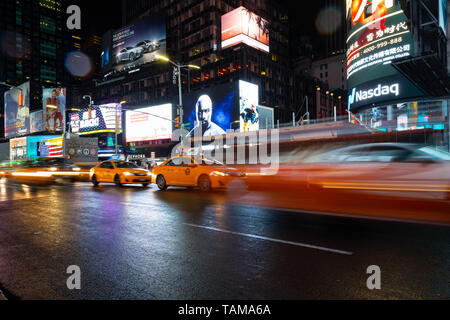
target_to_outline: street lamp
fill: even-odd
[[[170,63],[176,67],[177,69],[178,82],[179,96],[179,104],[180,124],[180,128],[183,128],[183,115],[182,98],[182,94],[181,75],[181,69],[184,68],[200,69],[200,67],[195,65],[188,64],[186,65],[178,63],[172,61],[167,57],[159,55],[155,55],[156,58]],[[184,147],[183,144],[183,136],[181,140],[182,145],[182,149]]]
[[[179,91],[179,98],[180,118],[180,123],[183,124],[182,103],[182,95],[181,76],[181,69],[184,68],[200,69],[200,67],[195,65],[188,64],[186,65],[171,61],[170,59],[164,56],[159,55],[155,55],[156,58],[170,63],[173,65],[177,68],[178,83]]]

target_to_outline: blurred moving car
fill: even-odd
[[[144,49],[141,47],[128,47],[121,50],[120,51],[116,57],[116,63],[118,64],[123,61],[134,61],[142,56]]]
[[[246,175],[234,168],[228,167],[218,161],[204,158],[197,162],[194,157],[174,157],[153,168],[152,174],[153,178],[152,182],[156,184],[160,190],[166,190],[168,186],[175,186],[196,187],[205,192],[214,189],[226,188],[234,180],[245,176]]]
[[[110,160],[102,162],[90,170],[90,179],[94,186],[98,186],[100,182],[105,182],[114,183],[118,186],[121,186],[125,184],[141,184],[146,188],[151,182],[151,172],[147,170],[140,168],[134,164],[130,162],[120,161],[111,161]]]
[[[64,159],[54,158],[40,158],[36,160],[29,160],[18,163],[7,170],[4,170],[4,177],[13,180],[24,183],[64,183],[77,181],[83,174],[82,170],[75,165],[66,163]]]
[[[249,189],[268,191],[277,201],[283,198],[285,204],[292,208],[325,212],[334,212],[360,214],[421,220],[433,220],[450,223],[450,158],[448,154],[429,147],[412,144],[394,143],[372,143],[339,148],[304,159],[302,163],[281,164],[277,173],[272,175],[265,175],[263,170],[258,173],[248,174],[247,183]]]

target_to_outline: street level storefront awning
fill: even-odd
[[[393,61],[392,64],[397,70],[419,88],[423,90],[429,96],[435,97],[450,96],[450,81],[445,67],[439,60],[436,54],[431,54],[417,57],[406,58]]]

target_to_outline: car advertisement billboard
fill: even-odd
[[[193,137],[196,128],[201,128],[202,136],[212,136],[226,134],[226,130],[230,128],[230,124],[234,121],[235,107],[238,102],[238,93],[234,84],[229,83],[191,92],[183,95],[184,125],[189,132],[187,137]]]
[[[130,111],[126,111],[126,143],[134,142],[160,140],[167,139],[172,139],[173,117],[172,108],[172,104],[165,104],[161,105],[142,108]]]
[[[32,112],[30,115],[30,133],[33,133],[45,131],[44,116],[44,111],[40,110],[41,111]]]
[[[400,0],[347,0],[347,23],[348,27],[347,50],[347,77],[350,94],[349,99],[349,109],[353,110],[363,106],[378,104],[388,101],[392,101],[420,96],[424,94],[404,77],[391,65],[392,61],[414,55],[414,43],[410,30],[411,26],[401,7]]]
[[[6,91],[4,95],[5,111],[5,138],[12,138],[27,135],[30,131],[30,82],[27,82],[19,86]]]
[[[63,126],[65,121],[66,97],[66,88],[45,88],[42,92],[45,127],[46,130],[50,132],[63,131]]]
[[[221,23],[222,27],[221,31],[222,37],[222,49],[223,49],[242,43],[246,44],[256,49],[269,53],[269,33],[267,28],[268,24],[266,20],[255,14],[249,11],[245,8],[241,6],[227,13],[221,17]]]
[[[155,61],[156,59],[155,54],[164,55],[166,52],[166,25],[164,17],[160,15],[152,15],[152,16],[144,18],[116,31],[112,35],[112,44],[111,57],[113,65],[113,69],[119,72],[129,69],[133,69],[139,66]]]
[[[87,108],[82,109],[78,112],[72,113],[70,115],[70,122],[71,132],[81,135],[85,135],[106,132],[115,132],[116,126],[116,114],[117,116],[117,123],[118,133],[120,133],[122,129],[121,110],[121,105],[113,103],[114,104],[107,104],[95,106],[91,106]]]

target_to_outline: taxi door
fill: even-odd
[[[195,185],[196,183],[195,178],[196,174],[195,174],[198,167],[198,166],[194,164],[190,158],[183,158],[182,161],[179,166],[178,176],[178,180],[180,185]]]
[[[114,179],[114,167],[112,163],[108,161],[101,164],[98,168],[97,172],[99,173],[98,178],[100,181],[107,182],[112,182]]]
[[[161,174],[163,174],[165,178],[168,185],[179,185],[180,181],[179,177],[181,173],[181,169],[180,165],[181,163],[181,159],[179,158],[174,158],[169,161],[165,164],[161,170]]]

